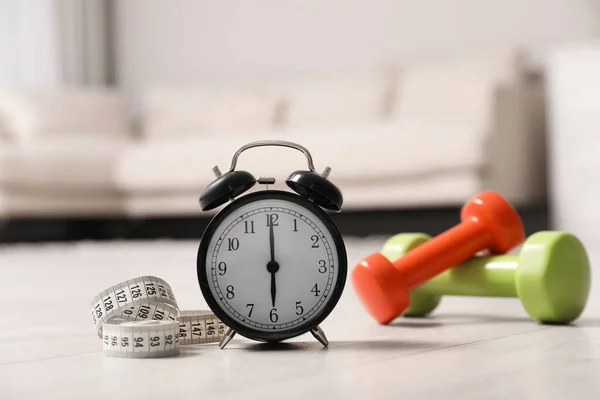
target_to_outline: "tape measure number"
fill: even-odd
[[[103,350],[106,355],[118,357],[139,358],[148,358],[169,356],[178,354],[180,349],[179,330],[179,323],[176,321],[138,321],[134,322],[127,322],[120,324],[105,324],[103,327]]]
[[[224,335],[226,326],[211,312],[206,310],[190,311],[180,311],[170,285],[162,279],[152,276],[144,276],[119,283],[95,296],[91,304],[91,314],[98,336],[102,339],[104,353],[108,356],[138,358],[164,357],[178,354],[180,345],[212,343],[219,342]]]

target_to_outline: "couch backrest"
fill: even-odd
[[[494,102],[498,88],[503,84],[512,83],[523,78],[526,73],[523,60],[518,51],[508,50],[474,56],[420,65],[408,66],[401,72],[397,90],[398,99],[393,108],[393,115],[397,118],[423,120],[431,120],[437,123],[444,123],[474,126],[480,132],[487,132],[493,123]]]
[[[395,71],[376,70],[364,72],[333,74],[326,74],[319,76],[307,76],[271,83],[272,87],[283,94],[285,105],[282,115],[282,124],[288,127],[313,127],[318,128],[328,125],[336,126],[349,124],[374,122],[385,118],[389,115],[395,94]]]
[[[142,117],[143,135],[150,137],[165,137],[175,135],[204,135],[214,133],[268,131],[275,127],[318,129],[328,126],[337,127],[399,119],[472,127],[474,132],[488,133],[493,124],[494,103],[498,88],[505,83],[512,83],[525,77],[526,71],[521,53],[516,49],[433,62],[391,70],[381,69],[361,72],[303,76],[242,84],[230,83],[223,85],[157,86],[148,88],[143,96]]]
[[[147,88],[142,96],[142,135],[147,138],[168,137],[186,135],[209,135],[213,133],[240,132],[247,130],[255,131],[273,128],[277,121],[282,99],[279,94],[264,87],[242,84],[238,85],[191,85],[187,86],[167,85],[159,85]]]
[[[163,137],[177,135],[207,135],[213,133],[269,131],[276,127],[296,127],[319,128],[325,125],[353,124],[379,120],[389,114],[394,96],[395,84],[393,72],[378,71],[365,73],[312,76],[245,83],[214,84],[182,86],[168,85],[159,85],[147,88],[142,97],[142,134],[146,137]]]

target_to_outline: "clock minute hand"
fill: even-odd
[[[269,234],[270,238],[270,248],[271,262],[275,262],[274,249],[274,236],[273,221],[271,221],[270,226],[270,230]]]

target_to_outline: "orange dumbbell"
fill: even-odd
[[[482,250],[488,250],[494,253],[505,253],[522,242],[526,236],[521,219],[515,210],[502,196],[492,191],[486,191],[472,198],[461,208],[461,223],[408,252],[403,256],[392,262],[380,253],[375,253],[364,259],[355,266],[351,278],[354,289],[367,311],[381,324],[387,324],[406,310],[410,302],[409,291],[444,271],[467,260]]]

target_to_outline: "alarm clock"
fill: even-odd
[[[202,236],[197,254],[197,276],[202,293],[210,309],[228,327],[219,345],[222,350],[237,333],[249,339],[265,342],[278,342],[309,332],[325,347],[329,342],[319,325],[334,309],[343,291],[347,275],[347,255],[342,237],[326,210],[337,212],[341,210],[343,199],[341,192],[328,178],[331,169],[327,166],[322,174],[315,171],[312,157],[307,149],[295,143],[275,140],[251,142],[238,149],[233,157],[230,169],[223,175],[217,165],[212,169],[217,178],[205,188],[199,200],[202,211],[210,210],[230,202],[211,219]],[[291,191],[269,190],[268,186],[276,183],[273,177],[256,178],[249,172],[236,169],[238,158],[243,151],[260,146],[280,146],[302,151],[308,162],[308,170],[293,171],[285,181]],[[242,195],[256,184],[265,185],[265,189]]]

